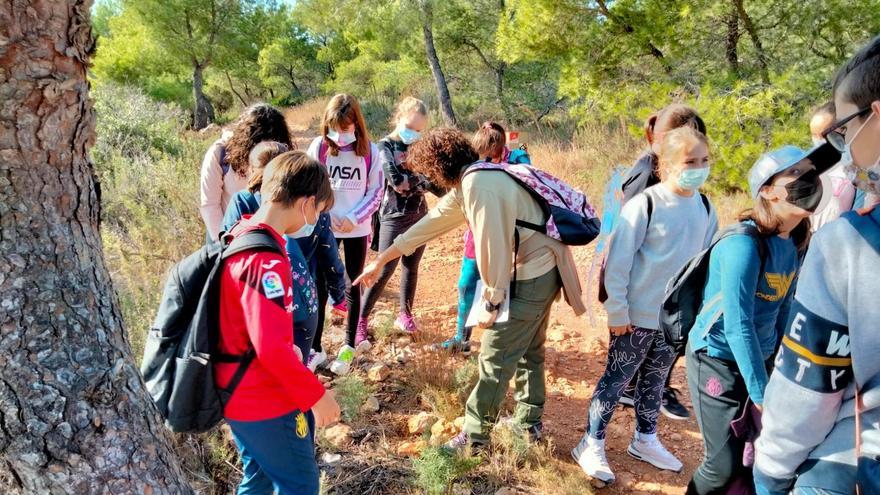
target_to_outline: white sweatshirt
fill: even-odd
[[[249,177],[238,174],[230,166],[225,173],[221,164],[221,157],[226,144],[232,133],[226,130],[220,138],[210,146],[205,155],[202,163],[200,175],[200,213],[206,226],[211,239],[217,239],[222,226],[224,213],[231,198],[238,192],[246,188]]]
[[[371,142],[371,165],[367,167],[366,158],[357,156],[354,151],[340,151],[338,155],[334,156],[328,152],[326,156],[326,164],[330,177],[331,186],[334,192],[334,205],[329,213],[334,220],[348,219],[356,226],[350,233],[333,232],[337,238],[354,238],[370,236],[371,230],[371,216],[380,206],[384,189],[384,174],[380,163],[378,148]],[[313,140],[306,153],[312,158],[320,161],[319,155],[320,143],[323,138],[319,136]]]

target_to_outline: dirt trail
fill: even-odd
[[[583,435],[586,412],[593,388],[604,370],[608,338],[604,312],[598,302],[591,305],[593,325],[589,314],[577,318],[564,301],[554,304],[546,345],[547,381],[548,396],[545,412],[545,432],[555,446],[555,454],[571,473],[580,473],[579,467],[571,460],[569,452]],[[658,434],[663,442],[685,465],[681,474],[661,471],[628,456],[626,449],[634,428],[634,415],[631,409],[618,408],[610,425],[607,436],[608,458],[618,479],[615,484],[595,491],[601,494],[622,494],[645,493],[681,494],[703,454],[700,435],[694,420],[676,421],[661,416]],[[463,229],[446,235],[428,246],[421,265],[414,313],[425,332],[434,335],[451,336],[454,332],[454,306],[457,301],[457,283],[463,249],[461,238]],[[396,310],[399,278],[395,273],[374,313],[386,315]],[[574,248],[582,283],[586,283],[594,246]],[[691,405],[683,368],[679,365],[673,372],[672,386],[677,387],[685,404]],[[299,149],[305,149],[314,133],[308,129],[309,123],[292,123]],[[331,339],[340,340],[341,328],[335,327],[329,333]]]

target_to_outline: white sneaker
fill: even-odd
[[[350,346],[346,345],[341,348],[338,357],[330,364],[330,371],[335,374],[341,376],[347,375],[351,369],[351,365],[355,356],[355,349]]]
[[[327,362],[327,354],[323,349],[318,352],[311,350],[309,356],[307,363],[308,369],[314,373],[316,370]]]
[[[673,454],[666,450],[655,434],[651,435],[637,434],[630,444],[627,450],[628,454],[635,458],[651,464],[660,469],[678,472],[682,471],[683,465]]]
[[[608,484],[615,482],[615,477],[609,466],[605,453],[605,441],[592,438],[586,433],[577,446],[570,452],[573,458],[581,468],[586,475]]]

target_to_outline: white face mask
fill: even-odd
[[[860,167],[855,164],[852,158],[852,145],[865,127],[870,119],[874,117],[873,111],[855,133],[850,141],[845,144],[845,148],[842,154],[842,162],[846,163],[844,170],[851,181],[856,188],[867,193],[876,194],[880,194],[880,155],[875,159],[874,163],[866,167]]]
[[[306,201],[302,201],[301,212],[303,216],[304,223],[302,227],[292,234],[290,234],[290,237],[295,239],[297,238],[308,237],[312,235],[316,226],[318,220],[317,216],[314,223],[309,223],[306,213],[304,208]]]
[[[351,144],[356,141],[356,135],[352,132],[340,133],[334,129],[330,129],[327,133],[327,137],[331,140],[335,142],[339,147],[343,147]]]

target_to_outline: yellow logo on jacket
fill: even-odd
[[[768,286],[775,291],[775,294],[766,294],[759,291],[756,293],[757,297],[769,302],[776,302],[782,299],[787,295],[796,276],[796,272],[792,271],[790,274],[774,273],[765,273],[765,278]]]
[[[306,417],[301,411],[296,418],[296,433],[299,438],[305,438],[308,434],[308,423]]]

